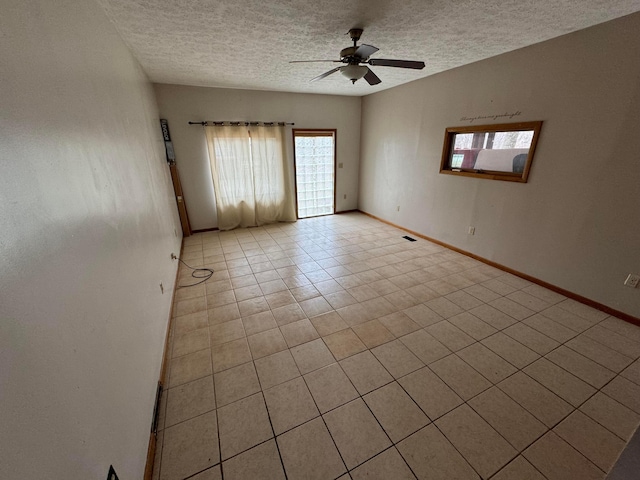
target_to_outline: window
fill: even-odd
[[[285,129],[275,126],[206,126],[206,132],[218,219],[219,230],[227,230],[239,226],[243,227],[259,225],[281,221],[295,221],[293,196],[291,191],[283,139]]]
[[[459,127],[451,127],[446,129],[440,173],[519,182],[526,182],[530,169],[542,122],[528,122],[523,123]]]

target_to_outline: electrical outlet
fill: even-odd
[[[473,226],[469,226],[468,229],[468,234],[471,235],[475,235],[475,227]]]
[[[347,194],[344,194],[344,199],[347,199]]]
[[[165,293],[164,292],[164,290],[163,283],[160,283],[160,286],[161,294]]]
[[[637,288],[640,283],[640,275],[634,274],[629,274],[624,283],[624,285],[629,287],[632,288]]]
[[[338,166],[338,168],[341,168],[339,169],[343,168],[343,163],[339,163]]]
[[[176,260],[177,259],[176,255],[172,252],[171,254],[171,258],[172,260]]]

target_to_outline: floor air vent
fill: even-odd
[[[413,238],[408,236],[404,236],[401,238],[403,238],[409,241],[414,242],[417,240]]]

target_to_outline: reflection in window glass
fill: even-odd
[[[466,134],[455,134],[455,142],[454,149],[467,149],[472,148],[472,144],[473,138],[475,134],[471,133]]]
[[[528,131],[483,132],[473,133],[455,134],[454,150],[459,150],[475,148],[492,149],[529,148],[533,139],[534,131],[530,130]]]
[[[456,153],[455,152],[452,156],[451,165],[452,168],[461,168],[464,158],[464,154]]]
[[[510,173],[522,173],[529,149],[533,139],[534,130],[522,130],[520,131],[478,132],[470,133],[459,133],[454,135],[454,145],[450,160],[450,168],[459,169],[489,170]]]
[[[496,132],[495,135],[492,148],[497,149],[524,148],[528,149],[530,147],[533,137],[533,130],[528,131]]]

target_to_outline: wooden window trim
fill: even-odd
[[[503,124],[465,126],[457,127],[449,127],[445,129],[445,134],[442,157],[440,167],[440,173],[444,174],[465,176],[470,177],[523,183],[527,182],[540,132],[543,121],[535,121],[533,122],[527,122]],[[534,132],[526,163],[523,173],[518,173],[458,168],[453,169],[449,166],[453,147],[453,141],[456,134],[475,133],[490,133],[512,131],[518,131],[520,130],[533,130]]]

